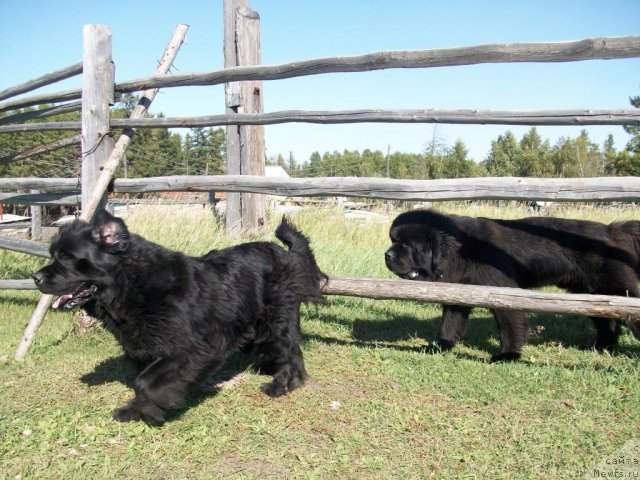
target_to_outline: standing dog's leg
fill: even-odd
[[[591,317],[592,320],[596,329],[596,338],[594,348],[599,351],[607,350],[607,351],[611,352],[617,343],[621,330],[620,323],[618,320],[610,318],[595,317]]]
[[[500,337],[501,353],[493,356],[491,362],[519,360],[522,348],[526,341],[528,333],[528,321],[526,315],[522,312],[510,310],[494,309],[493,313],[499,329]]]
[[[596,336],[594,348],[599,351],[607,350],[611,352],[617,344],[619,336],[621,332],[621,321],[611,318],[591,317],[596,330]],[[614,295],[630,297],[638,297],[638,289],[635,283],[634,271],[629,271],[628,266],[621,265],[618,271],[620,278],[612,278],[610,284],[604,289],[597,289],[596,293],[604,295]],[[640,328],[637,323],[631,320],[625,322],[636,338],[640,338]]]
[[[443,305],[442,321],[439,336],[437,342],[438,346],[444,350],[450,350],[457,342],[461,340],[466,333],[469,321],[469,315],[471,311],[471,307],[447,305]]]

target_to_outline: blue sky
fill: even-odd
[[[640,35],[640,0],[494,0],[487,2],[464,0],[249,0],[250,6],[261,14],[263,65],[327,56],[362,54],[382,50],[411,50],[454,47],[493,43],[569,41],[590,37]],[[640,59],[545,64],[506,64],[334,74],[267,82],[263,86],[266,112],[291,109],[332,110],[371,108],[442,108],[515,109],[630,108],[629,96],[640,95]],[[187,40],[174,64],[178,72],[207,71],[223,68],[222,0],[186,0],[180,3],[163,0],[59,0],[0,0],[0,90],[82,60],[82,25],[96,23],[110,26],[113,34],[113,54],[118,82],[151,75],[178,22],[190,25]],[[435,132],[432,124],[373,124],[327,125],[285,124],[266,127],[267,156],[293,153],[297,161],[306,161],[312,152],[373,149],[420,153]],[[223,87],[217,86],[164,89],[153,104],[150,111],[168,116],[197,116],[224,113]],[[436,134],[450,146],[459,138],[467,145],[471,158],[480,162],[489,151],[491,141],[509,129],[519,138],[529,127],[457,125],[438,125]],[[621,150],[630,137],[619,126],[587,127],[592,140],[601,144],[610,132]],[[537,127],[542,136],[555,143],[560,136],[578,136],[580,127]],[[40,91],[57,91],[81,86],[81,78],[77,77]]]

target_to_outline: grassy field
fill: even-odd
[[[73,314],[49,313],[26,360],[18,364],[12,358],[39,295],[32,292],[0,291],[0,479],[42,478],[55,479],[105,478],[178,479],[280,479],[565,478],[596,478],[593,467],[622,468],[605,461],[619,459],[625,443],[640,437],[640,344],[625,331],[619,350],[611,355],[592,352],[593,331],[587,319],[548,315],[532,315],[530,340],[519,364],[490,364],[487,359],[498,350],[497,330],[487,310],[476,309],[466,341],[447,354],[432,353],[428,348],[437,333],[440,310],[438,305],[332,297],[327,306],[303,308],[303,352],[311,378],[306,386],[283,398],[272,400],[258,391],[265,378],[251,370],[251,357],[237,354],[226,365],[221,379],[231,379],[224,388],[214,388],[215,378],[190,397],[190,408],[159,430],[140,423],[121,424],[110,419],[111,411],[131,398],[134,374],[114,339],[99,327],[78,331]],[[293,216],[294,223],[309,236],[321,268],[329,274],[392,278],[382,262],[390,219],[361,222],[347,221],[336,211],[316,211]],[[169,247],[195,255],[228,244],[222,229],[205,209],[143,207],[132,212],[127,220],[132,230]],[[44,261],[0,250],[0,278],[25,278]],[[637,216],[632,209],[573,208],[552,213],[565,216],[610,221]],[[476,215],[516,217],[526,215],[525,209],[450,207],[446,209]],[[631,451],[640,456],[640,445]]]

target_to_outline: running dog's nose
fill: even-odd
[[[389,260],[393,260],[395,257],[395,253],[391,250],[387,250],[385,253],[385,259]]]
[[[39,286],[42,281],[44,280],[44,276],[42,272],[38,271],[32,275],[32,278],[37,286]]]

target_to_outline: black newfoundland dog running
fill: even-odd
[[[124,222],[104,211],[99,211],[91,224],[78,220],[62,228],[50,247],[52,263],[32,275],[41,292],[63,296],[53,305],[64,310],[82,306],[91,315],[97,317],[122,345],[125,353],[139,365],[139,374],[135,381],[135,398],[112,414],[119,421],[143,420],[154,426],[163,425],[169,410],[184,408],[188,389],[206,374],[219,369],[231,353],[242,347],[253,346],[263,370],[273,375],[273,381],[262,385],[262,391],[272,397],[281,396],[302,385],[307,375],[300,346],[300,306],[302,302],[322,303],[321,283],[327,279],[317,265],[307,239],[284,219],[276,231],[276,237],[287,246],[288,250],[268,242],[252,242],[209,253],[197,258],[166,249],[129,232]]]
[[[527,288],[554,285],[573,293],[603,294],[637,297],[640,266],[640,221],[615,222],[609,225],[588,221],[543,217],[534,217],[515,220],[499,220],[448,215],[429,210],[415,210],[398,215],[390,229],[392,245],[385,253],[386,266],[395,274],[404,279],[496,286]],[[493,309],[500,333],[501,353],[492,357],[493,361],[518,359],[527,336],[528,328],[525,314],[518,311]],[[438,343],[441,348],[450,349],[465,335],[471,307],[444,305]],[[620,322],[606,318],[593,318],[596,331],[595,349],[613,349],[620,333]],[[640,324],[630,321],[626,324],[640,340]]]

